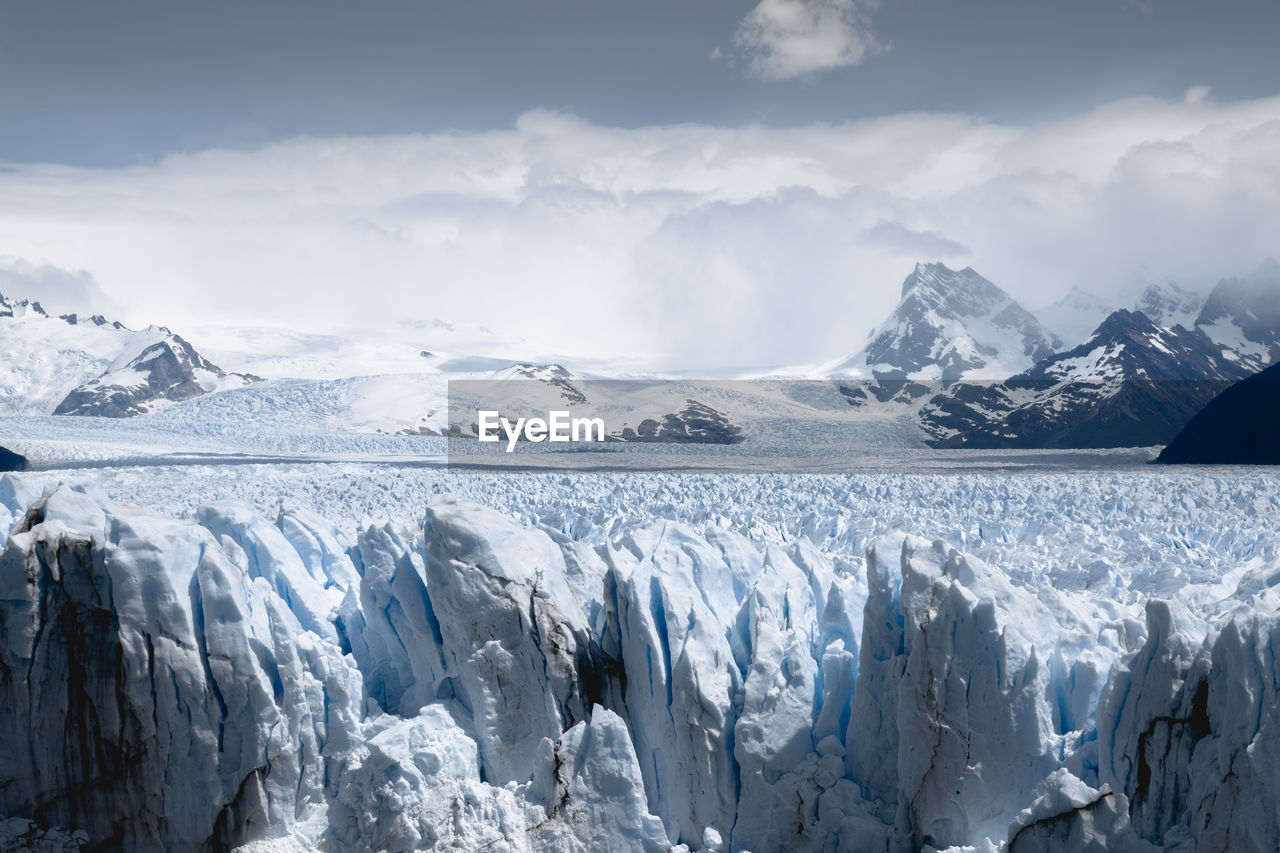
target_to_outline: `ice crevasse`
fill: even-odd
[[[880,537],[857,559],[821,551],[804,538],[764,544],[723,528],[657,519],[602,525],[530,525],[446,494],[431,500],[420,525],[384,523],[346,532],[311,512],[284,506],[272,521],[237,503],[213,503],[186,521],[112,507],[74,487],[33,495],[14,479],[0,481],[0,522],[8,531],[0,568],[0,846],[22,849],[151,850],[530,850],[899,851],[960,849],[1025,851],[1280,850],[1280,565],[1248,572],[1206,629],[1176,604],[1152,598],[1138,614],[1080,592],[1030,588],[943,543],[902,535]]]

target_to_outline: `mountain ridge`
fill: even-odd
[[[900,301],[888,317],[872,333],[866,347],[827,372],[830,376],[861,378],[869,375],[877,380],[931,380],[954,381],[984,373],[986,378],[1001,378],[1023,369],[1061,346],[1061,340],[1041,324],[1038,319],[1004,291],[969,267],[955,271],[942,263],[918,263],[903,283]]]

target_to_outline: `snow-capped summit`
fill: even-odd
[[[5,357],[0,360],[0,414],[95,414],[118,416],[140,414],[171,402],[254,380],[252,376],[226,373],[200,356],[188,342],[161,326],[136,331],[98,315],[85,320],[73,314],[52,317],[36,302],[0,297],[0,337]]]
[[[1085,340],[1105,317],[1114,309],[1115,305],[1097,295],[1074,285],[1067,294],[1057,301],[1040,309],[1036,313],[1046,327],[1056,334],[1068,345]]]
[[[127,327],[117,321],[108,321],[102,314],[93,314],[86,321],[97,326],[104,326],[109,325],[118,330],[127,330]],[[78,325],[83,321],[77,313],[61,314],[59,318],[71,325]]]
[[[72,390],[53,411],[55,415],[128,417],[147,413],[170,403],[193,398],[212,391],[245,385],[261,379],[253,375],[228,373],[199,355],[187,341],[163,327],[147,329],[153,339],[135,340],[118,355],[104,374]]]
[[[573,383],[573,374],[561,364],[519,363],[495,372],[492,378],[496,380],[533,380],[543,382],[559,390],[561,398],[570,403],[586,403],[586,398],[580,388]]]
[[[0,293],[0,317],[24,317],[29,315],[33,316],[48,317],[47,313],[39,302],[26,299],[12,299]]]
[[[1155,324],[1168,327],[1180,325],[1191,329],[1204,304],[1203,296],[1180,285],[1172,280],[1162,283],[1153,283],[1146,286],[1141,292],[1135,304],[1135,310],[1144,314]]]
[[[1211,291],[1194,324],[1217,342],[1239,354],[1240,361],[1253,373],[1280,360],[1280,264],[1269,257],[1262,265],[1246,276],[1224,279]]]
[[[1004,291],[972,269],[953,270],[941,263],[919,264],[903,283],[901,300],[888,319],[874,331],[866,348],[831,371],[833,375],[873,377],[878,380],[953,380],[978,378],[999,379],[1017,373],[1057,350],[1062,341]]]

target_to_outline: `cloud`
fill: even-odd
[[[886,47],[879,43],[870,29],[870,17],[879,0],[761,0],[739,24],[734,36],[734,45],[749,73],[765,81],[774,82],[806,77],[825,71],[858,65]]]
[[[911,229],[899,222],[881,219],[875,225],[863,232],[863,237],[870,243],[896,254],[908,254],[920,257],[939,258],[949,259],[968,256],[972,253],[967,247],[949,238],[944,234],[935,230],[920,231]]]
[[[86,270],[121,306],[126,324],[163,323],[181,331],[206,322],[292,325],[311,330],[435,318],[477,323],[567,351],[630,349],[664,353],[674,365],[781,364],[826,361],[854,350],[897,301],[902,280],[915,262],[941,259],[971,265],[1032,308],[1052,301],[1072,287],[1112,294],[1143,281],[1170,278],[1202,288],[1280,253],[1280,97],[1238,101],[1132,98],[1046,123],[998,124],[956,114],[904,114],[845,124],[787,128],[684,125],[618,129],[553,112],[531,112],[507,130],[294,140],[253,150],[211,150],[117,170],[15,165],[0,171],[0,253],[67,270]]]
[[[1212,91],[1211,87],[1204,85],[1197,85],[1187,89],[1184,95],[1184,100],[1190,103],[1194,103],[1205,100],[1211,95]]]
[[[83,270],[70,270],[45,264],[34,263],[22,258],[0,256],[0,293],[11,298],[38,301],[45,310],[51,313],[111,313],[119,306],[106,295],[92,275]]]

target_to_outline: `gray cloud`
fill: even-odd
[[[899,222],[881,219],[875,225],[863,232],[864,239],[889,251],[900,254],[908,254],[924,258],[949,259],[968,256],[972,253],[966,246],[951,239],[941,232],[934,230],[919,231],[911,229]]]

